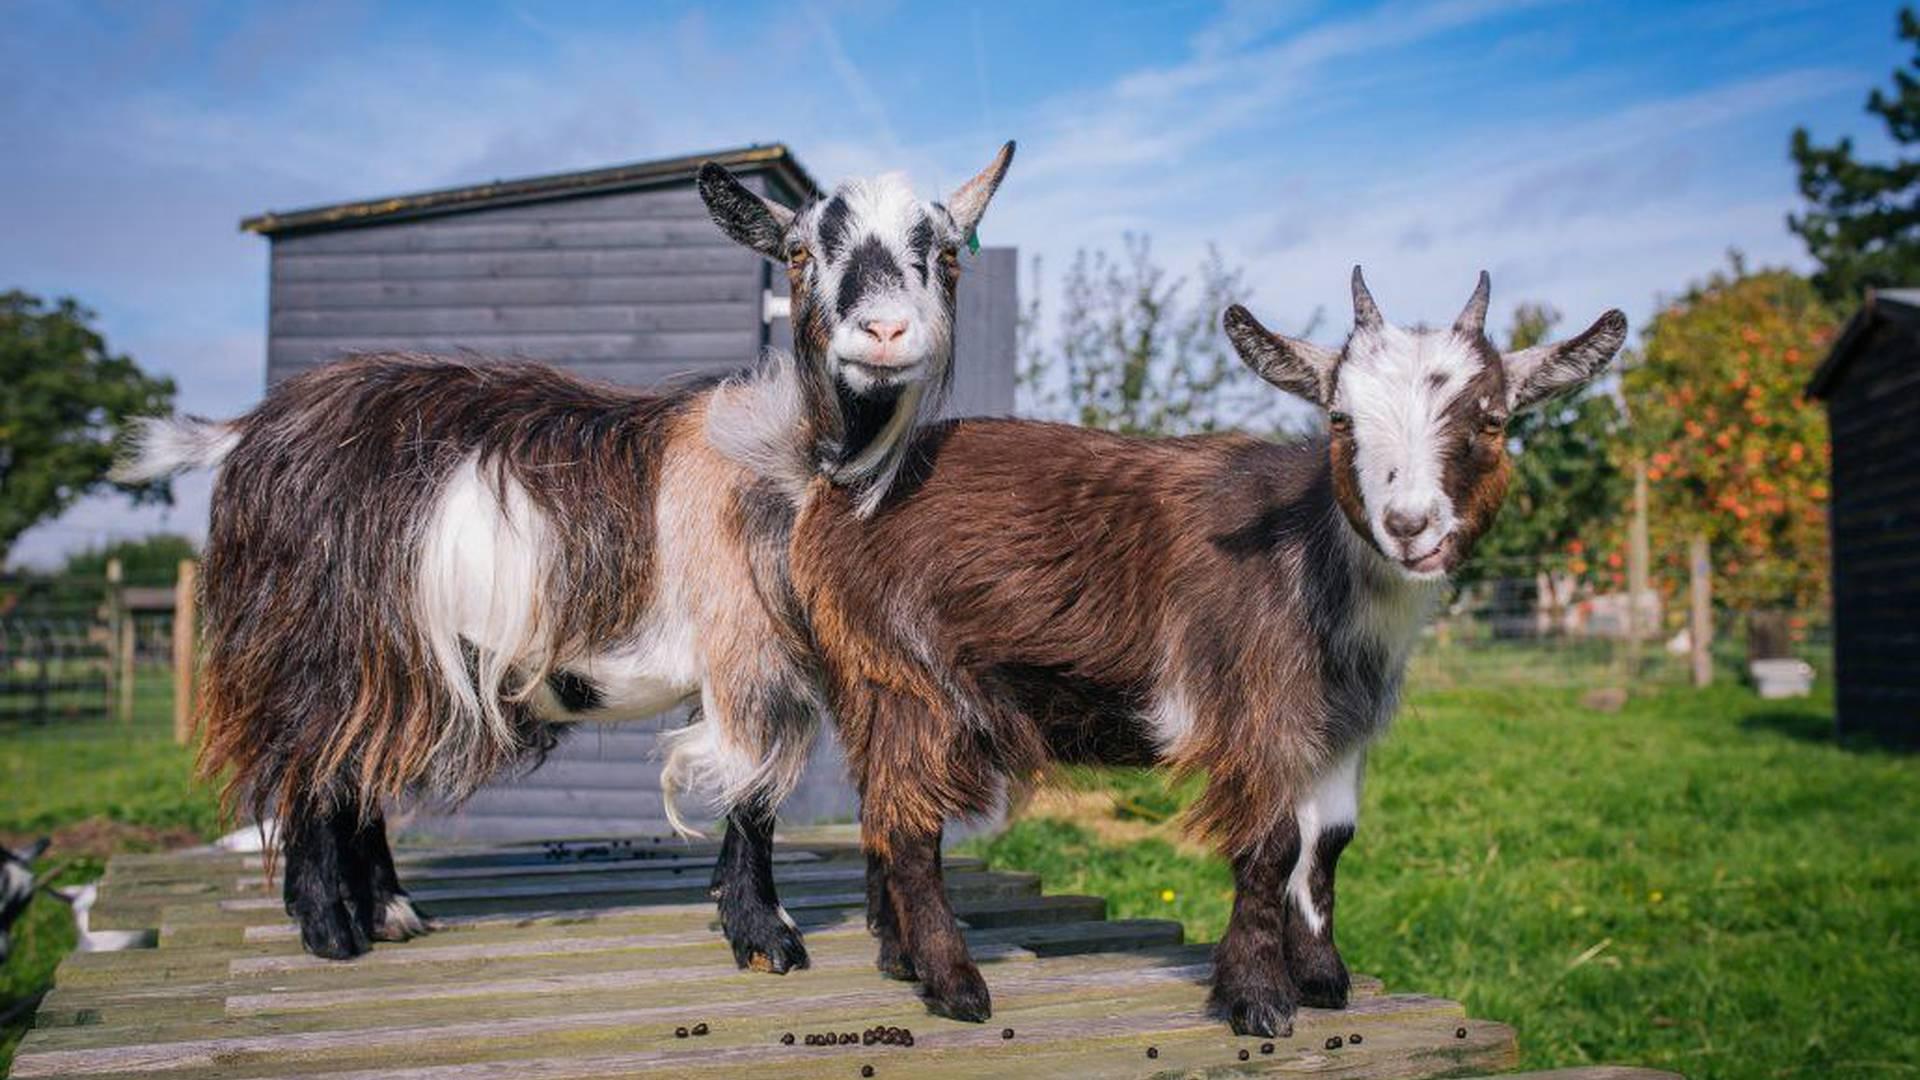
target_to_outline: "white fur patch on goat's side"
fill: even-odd
[[[513,477],[469,457],[453,470],[440,492],[420,539],[414,598],[418,622],[448,697],[452,715],[433,757],[450,762],[469,760],[469,740],[486,737],[502,747],[514,746],[516,735],[501,706],[501,698],[519,698],[535,688],[514,681],[545,670],[541,610],[551,538],[548,523]],[[470,675],[468,645],[473,652]]]
[[[1187,693],[1177,682],[1170,682],[1163,678],[1161,682],[1164,688],[1155,696],[1148,718],[1154,740],[1163,758],[1172,759],[1179,757],[1195,726],[1196,718]]]
[[[129,423],[125,450],[110,472],[110,478],[120,483],[140,483],[191,470],[217,467],[239,443],[241,434],[237,426],[189,416],[137,418]]]
[[[1318,779],[1310,793],[1294,807],[1300,838],[1299,855],[1288,882],[1289,896],[1313,934],[1320,934],[1326,925],[1328,913],[1319,910],[1312,895],[1311,882],[1317,854],[1317,842],[1322,833],[1331,828],[1356,825],[1364,770],[1364,749],[1356,749],[1339,759]]]

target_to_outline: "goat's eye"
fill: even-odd
[[[1328,414],[1328,422],[1331,429],[1337,432],[1344,433],[1350,431],[1352,424],[1351,417],[1347,413],[1340,411],[1333,411]]]
[[[957,268],[959,264],[958,249],[953,247],[946,247],[941,250],[939,257],[941,262],[949,268]]]
[[[1508,418],[1505,414],[1491,413],[1485,416],[1482,421],[1482,430],[1488,434],[1499,434],[1503,432],[1508,422]]]
[[[789,264],[792,269],[797,270],[804,268],[811,258],[809,251],[803,246],[796,246],[789,252]]]

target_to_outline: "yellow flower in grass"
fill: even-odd
[[[1160,894],[1160,899],[1165,903],[1172,903],[1176,897],[1176,893],[1171,889],[1163,889]]]

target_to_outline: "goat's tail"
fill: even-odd
[[[109,474],[112,480],[122,483],[139,483],[165,478],[184,471],[218,467],[240,441],[240,430],[236,424],[183,415],[179,416],[138,418],[130,422],[122,453]]]

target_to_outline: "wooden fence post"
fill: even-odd
[[[1689,631],[1693,685],[1699,689],[1711,685],[1713,675],[1712,660],[1710,648],[1713,634],[1711,600],[1711,569],[1708,543],[1705,535],[1695,535],[1689,541],[1690,597],[1691,601]]]
[[[122,561],[116,557],[107,559],[106,574],[108,585],[106,662],[107,712],[118,716],[121,723],[129,723],[131,719],[130,701],[131,693],[130,665],[127,661],[127,635],[122,631],[129,618],[124,603]]]
[[[173,707],[173,729],[176,743],[184,745],[191,740],[195,725],[193,711],[197,648],[196,606],[197,594],[197,560],[185,559],[178,564],[173,622],[174,696]]]

